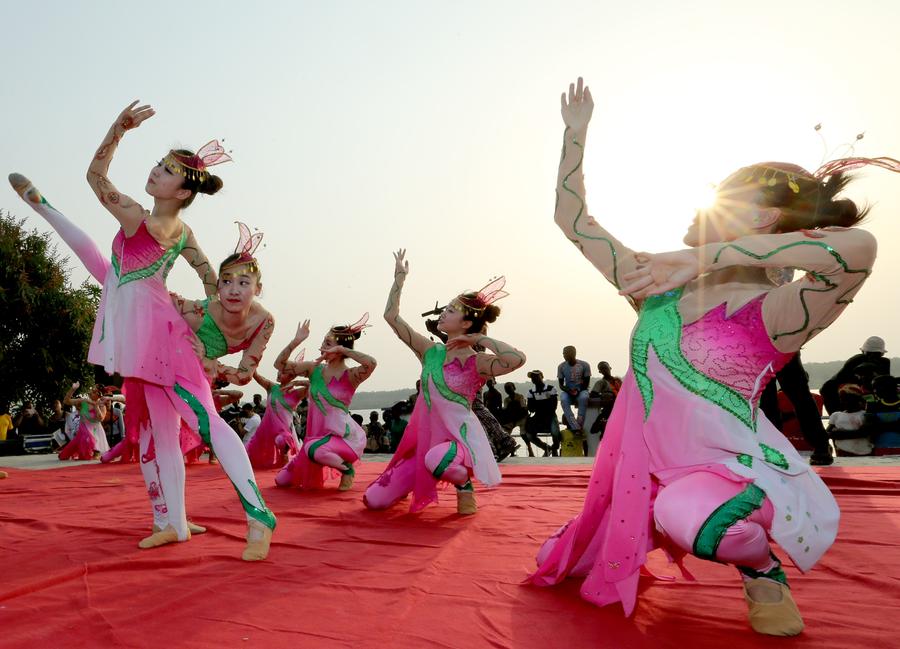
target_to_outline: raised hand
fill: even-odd
[[[335,345],[330,347],[324,348],[320,350],[321,354],[322,354],[320,358],[323,359],[325,354],[340,354],[346,356],[349,350],[345,347],[340,345]]]
[[[139,100],[135,100],[124,109],[117,118],[116,123],[125,130],[136,128],[144,121],[155,115],[155,110],[149,105],[144,105],[138,106]]]
[[[310,331],[310,320],[306,319],[299,324],[296,332],[294,340],[299,343],[304,341],[308,338]]]
[[[399,284],[403,283],[409,271],[409,263],[405,259],[406,249],[400,249],[394,253],[395,263],[394,277],[396,282]]]
[[[637,266],[635,270],[622,276],[623,286],[619,292],[622,295],[631,295],[632,298],[640,300],[654,294],[658,294],[681,287],[699,276],[701,268],[700,258],[695,250],[683,250],[674,252],[655,254],[639,253],[634,256]]]
[[[589,88],[583,85],[583,80],[580,76],[576,83],[569,84],[568,94],[562,92],[561,99],[561,112],[565,125],[574,130],[580,130],[585,129],[590,121],[594,105]]]
[[[73,391],[78,389],[80,387],[81,383],[77,381],[72,384],[72,389]]]

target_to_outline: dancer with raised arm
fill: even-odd
[[[594,104],[580,78],[562,98],[564,141],[557,185],[556,223],[581,252],[640,312],[630,343],[631,362],[599,448],[582,513],[554,533],[542,546],[532,583],[552,586],[570,575],[583,578],[582,597],[601,606],[619,601],[629,616],[634,609],[640,572],[649,551],[660,546],[677,558],[687,554],[736,566],[742,580],[752,628],[766,635],[795,635],[804,628],[780,562],[768,545],[772,537],[802,572],[811,569],[836,538],[839,510],[829,490],[794,448],[757,410],[759,396],[769,379],[810,339],[836,320],[871,272],[877,246],[871,234],[853,227],[864,215],[850,199],[836,197],[850,180],[843,172],[869,163],[900,171],[900,163],[887,159],[838,159],[811,173],[793,164],[768,162],[741,168],[720,184],[715,206],[698,212],[685,237],[686,250],[656,255],[634,252],[616,239],[587,213],[582,168],[584,145]],[[785,267],[803,270],[805,275],[793,283],[773,282]]]
[[[321,358],[311,362],[286,360],[308,333],[308,320],[301,324],[295,337],[276,359],[275,366],[279,371],[279,382],[298,375],[309,378],[308,398],[310,405],[302,451],[276,476],[276,484],[281,487],[299,487],[307,489],[321,489],[324,485],[326,468],[336,469],[341,475],[338,490],[347,491],[352,487],[355,475],[354,464],[362,457],[366,442],[365,432],[350,416],[349,407],[357,387],[372,374],[377,364],[375,358],[354,349],[354,344],[367,324],[368,312],[354,324],[333,326],[325,337],[320,348]],[[345,363],[348,358],[359,364],[351,368]]]
[[[367,488],[364,498],[366,507],[384,510],[413,492],[410,511],[415,512],[438,500],[437,483],[442,481],[454,484],[457,494],[457,511],[461,514],[474,514],[477,510],[472,477],[489,487],[500,483],[500,472],[483,428],[472,410],[472,403],[487,379],[510,373],[524,364],[526,355],[510,345],[486,335],[487,324],[496,321],[501,309],[493,303],[506,296],[504,278],[493,281],[478,292],[466,292],[455,297],[442,311],[436,327],[448,337],[447,345],[436,343],[410,328],[399,312],[401,293],[409,268],[403,249],[395,253],[394,282],[388,297],[384,317],[401,341],[408,346],[422,363],[421,386],[410,420],[399,446],[385,472]],[[473,346],[481,346],[486,352],[475,352]]]
[[[162,529],[138,543],[144,549],[190,538],[184,510],[184,465],[179,439],[180,419],[206,438],[211,437],[222,464],[237,490],[248,519],[247,545],[242,556],[248,561],[265,559],[276,520],[260,496],[244,447],[216,411],[204,369],[192,346],[193,333],[175,308],[165,286],[165,278],[178,256],[183,255],[199,273],[208,294],[215,292],[217,277],[180,214],[199,193],[214,194],[223,184],[207,167],[231,160],[217,142],[210,142],[195,154],[186,150],[171,150],[150,172],[145,190],[154,198],[154,210],[148,211],[116,189],[107,176],[110,160],[124,134],[155,114],[151,108],[133,103],[120,113],[91,162],[87,176],[90,187],[122,226],[113,243],[112,264],[105,259],[91,239],[48,203],[27,179],[15,173],[9,177],[14,189],[62,236],[93,276],[103,281],[103,291],[88,360],[124,377],[123,391],[126,396],[126,432],[140,435],[142,466],[152,437],[160,482],[150,479],[148,494],[165,493],[165,512],[154,507],[154,521]]]
[[[63,402],[65,406],[75,406],[78,410],[80,415],[78,429],[74,438],[64,447],[59,451],[58,456],[60,460],[74,459],[79,460],[86,460],[97,459],[101,453],[109,450],[108,441],[103,448],[106,437],[101,423],[107,412],[106,399],[103,398],[100,386],[95,386],[91,389],[88,398],[73,398],[74,391],[80,386],[80,382],[74,382],[65,396]]]
[[[296,380],[283,383],[270,381],[256,372],[253,378],[266,390],[267,396],[266,409],[259,426],[249,441],[245,443],[248,455],[254,468],[259,469],[267,469],[284,466],[288,460],[300,453],[300,443],[293,428],[293,413],[300,402],[307,396],[309,382]]]

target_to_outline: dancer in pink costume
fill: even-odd
[[[257,372],[253,378],[267,391],[267,406],[259,426],[249,441],[245,442],[248,455],[254,468],[259,469],[279,468],[300,452],[300,443],[293,428],[293,413],[298,405],[307,396],[308,382],[290,381],[283,383],[275,383],[261,376]]]
[[[840,511],[826,486],[786,439],[757,411],[759,397],[767,382],[803,345],[837,318],[868,276],[877,251],[873,236],[853,227],[863,216],[851,200],[835,198],[849,180],[842,172],[869,163],[900,171],[900,163],[887,159],[845,159],[828,163],[814,173],[786,163],[762,163],[740,169],[719,185],[716,206],[699,212],[683,240],[691,249],[658,255],[635,253],[612,236],[587,213],[581,168],[587,129],[594,103],[580,78],[562,98],[562,114],[566,126],[558,182],[555,220],[565,234],[640,313],[631,341],[631,363],[599,449],[582,513],[555,532],[542,546],[532,584],[553,585],[572,575],[583,579],[581,596],[599,606],[621,602],[627,616],[634,610],[639,577],[649,551],[660,546],[680,561],[686,553],[736,566],[741,574],[752,627],[761,634],[794,635],[804,628],[780,563],[770,549],[768,538],[775,539],[801,571],[810,570],[835,539]],[[778,281],[785,267],[807,271],[797,282]]]
[[[364,498],[365,505],[372,509],[385,509],[413,492],[410,511],[415,512],[438,500],[437,485],[440,480],[453,484],[457,491],[457,509],[460,514],[473,514],[477,511],[472,476],[489,487],[500,483],[501,475],[484,429],[472,410],[472,403],[487,379],[507,374],[522,366],[526,359],[524,354],[508,344],[485,335],[487,324],[496,320],[501,310],[493,302],[507,295],[502,289],[505,283],[503,278],[491,282],[479,292],[463,293],[452,300],[442,311],[436,327],[448,336],[447,344],[434,343],[427,337],[412,330],[399,314],[400,296],[409,268],[404,249],[395,253],[394,283],[389,294],[384,316],[391,328],[422,362],[421,388],[408,425],[398,448],[385,472],[367,488]],[[476,345],[492,353],[473,351]]]
[[[173,149],[150,173],[145,190],[154,198],[154,209],[150,213],[115,188],[107,176],[110,160],[124,134],[155,114],[149,106],[136,107],[136,101],[121,112],[94,157],[88,171],[88,182],[100,200],[122,226],[114,241],[112,263],[106,260],[87,236],[47,202],[26,178],[17,174],[10,175],[11,184],[25,201],[49,222],[95,277],[103,278],[104,287],[88,360],[103,365],[108,373],[119,373],[124,379],[123,391],[127,399],[126,434],[139,435],[143,465],[152,436],[160,481],[149,480],[148,494],[166,492],[165,512],[154,507],[154,520],[161,529],[139,543],[143,549],[190,538],[184,507],[184,465],[179,440],[179,428],[182,418],[205,439],[211,439],[237,492],[248,519],[247,545],[241,557],[247,561],[261,560],[267,556],[275,518],[262,500],[243,446],[216,411],[204,368],[193,349],[194,334],[174,307],[165,286],[165,278],[179,255],[183,256],[196,268],[210,295],[216,288],[216,276],[188,227],[180,220],[180,212],[200,193],[214,194],[223,183],[206,168],[230,159],[215,141],[195,153]]]
[[[357,387],[371,375],[377,364],[374,358],[354,349],[354,342],[360,337],[369,317],[367,313],[353,325],[333,326],[325,337],[320,348],[321,358],[311,362],[292,362],[287,360],[292,352],[308,334],[308,320],[299,325],[297,334],[275,361],[280,381],[296,376],[309,377],[308,393],[310,405],[302,451],[275,477],[278,487],[299,487],[307,489],[321,489],[324,485],[326,467],[340,471],[341,477],[338,489],[344,492],[352,487],[355,474],[354,464],[362,457],[366,442],[365,432],[350,416],[349,407]],[[348,358],[360,364],[352,369],[345,364]]]
[[[73,393],[81,384],[75,381],[65,396],[63,405],[70,406],[76,406],[79,410],[80,416],[78,429],[73,439],[59,451],[58,456],[60,460],[74,459],[79,460],[86,460],[97,459],[98,455],[109,448],[101,423],[107,411],[107,400],[102,397],[102,392],[98,386],[93,387],[88,398],[73,398]]]

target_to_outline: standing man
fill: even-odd
[[[576,347],[567,345],[563,350],[564,362],[558,366],[558,381],[560,386],[562,406],[565,418],[569,428],[574,431],[581,430],[584,423],[589,396],[588,390],[591,373],[589,363],[576,358]],[[577,404],[577,416],[573,415],[572,404]]]

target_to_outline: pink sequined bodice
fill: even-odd
[[[120,229],[112,242],[112,261],[121,282],[131,279],[141,279],[155,275],[162,269],[162,278],[165,278],[183,248],[186,237],[186,232],[181,235],[180,241],[170,248],[163,248],[160,244],[150,233],[146,225],[144,220],[135,233],[129,237],[125,235],[124,230]]]
[[[694,368],[713,380],[728,386],[747,398],[755,401],[772,376],[792,358],[793,354],[780,352],[773,346],[765,327],[762,315],[762,305],[765,295],[759,295],[727,318],[725,303],[706,313],[702,318],[682,328],[681,349],[684,356]]]
[[[352,384],[349,377],[349,371],[345,371],[338,377],[332,377],[327,384],[329,393],[340,401],[349,407],[355,392],[355,388]]]
[[[452,391],[465,397],[470,405],[473,401],[485,383],[485,379],[478,372],[475,360],[477,355],[473,354],[462,363],[458,358],[444,364],[443,369],[444,379],[447,385]]]

